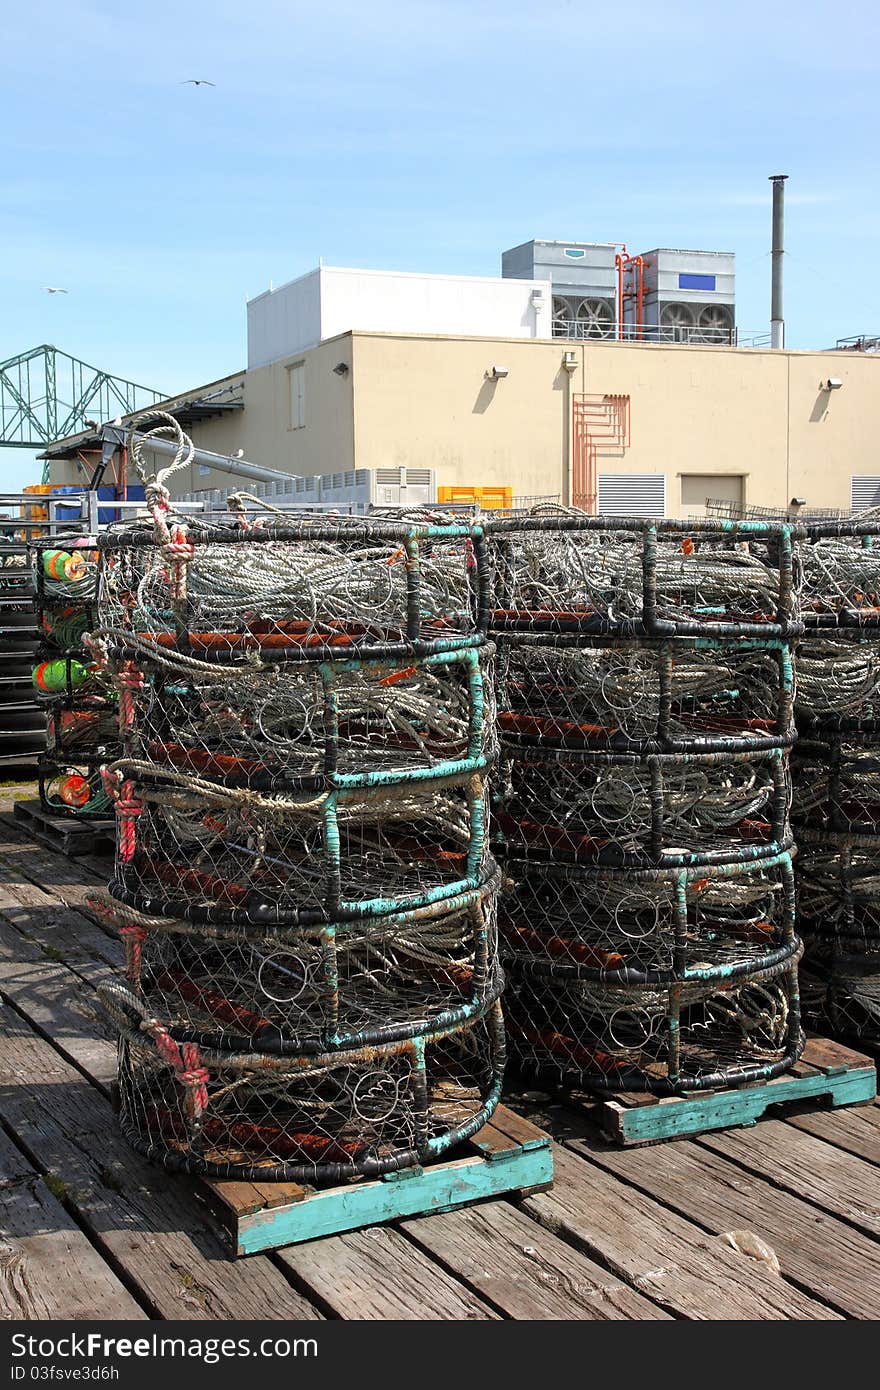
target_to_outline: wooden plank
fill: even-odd
[[[579,1155],[557,1148],[554,1186],[549,1192],[526,1199],[524,1209],[549,1229],[572,1243],[672,1313],[691,1320],[724,1320],[837,1319],[840,1315],[796,1289],[788,1280],[767,1273],[753,1260],[626,1185]]]
[[[751,1171],[767,1178],[776,1186],[802,1197],[813,1205],[842,1218],[871,1235],[880,1236],[880,1193],[878,1189],[876,1169],[873,1165],[779,1120],[767,1120],[754,1130],[734,1131],[724,1135],[704,1137],[700,1142]]]
[[[64,964],[46,958],[37,944],[21,936],[0,916],[0,996],[12,1003],[37,1031],[50,1038],[61,1054],[107,1090],[116,1076],[116,1043],[93,989]]]
[[[405,1234],[507,1316],[516,1319],[602,1320],[665,1319],[670,1315],[507,1202],[490,1202],[457,1211],[408,1221],[403,1224]]]
[[[499,1156],[505,1156],[518,1147],[515,1141],[510,1138],[489,1121],[471,1139],[470,1144],[475,1150],[485,1157],[490,1159]]]
[[[811,1035],[807,1040],[801,1061],[815,1065],[813,1066],[835,1070],[845,1067],[857,1067],[865,1064],[865,1055],[851,1047],[829,1038]]]
[[[232,1217],[236,1218],[263,1210],[284,1206],[304,1200],[308,1191],[298,1183],[261,1183],[233,1180],[202,1181],[201,1186],[224,1206]]]
[[[550,1145],[534,1150],[515,1149],[507,1155],[484,1159],[476,1155],[403,1171],[388,1180],[374,1180],[311,1191],[307,1199],[288,1206],[241,1215],[236,1221],[238,1254],[245,1255],[398,1219],[448,1209],[493,1196],[548,1184],[553,1176]]]
[[[122,970],[124,963],[124,948],[118,936],[99,927],[91,917],[82,912],[66,908],[52,893],[27,882],[15,881],[14,873],[0,859],[0,913],[21,932],[46,948],[46,954],[64,961],[85,976],[88,972],[82,968],[98,962],[114,971]]]
[[[742,1228],[753,1232],[776,1251],[783,1274],[815,1297],[851,1317],[873,1319],[877,1316],[877,1289],[880,1285],[880,1244],[833,1217],[817,1212],[809,1203],[783,1192],[694,1142],[683,1140],[646,1149],[611,1149],[596,1142],[573,1141],[573,1150],[589,1155],[590,1161],[714,1234]]]
[[[872,1104],[829,1112],[821,1111],[805,1114],[788,1114],[784,1117],[787,1123],[874,1164],[880,1164],[880,1108]]]
[[[493,1114],[492,1121],[493,1127],[519,1144],[536,1144],[547,1140],[547,1133],[527,1119],[511,1110],[505,1105],[499,1105]]]
[[[28,1161],[0,1129],[0,1320],[88,1319],[113,1320],[140,1320],[147,1316],[88,1240]]]
[[[51,892],[56,901],[74,909],[84,909],[86,898],[98,889],[105,887],[112,876],[112,861],[108,860],[105,869],[99,873],[84,867],[82,859],[71,860],[55,850],[44,847],[25,834],[13,837],[3,828],[0,834],[0,859],[19,875],[19,883],[30,883]]]
[[[399,1232],[381,1226],[279,1252],[276,1258],[319,1296],[322,1304],[336,1316],[348,1320],[378,1319],[427,1320],[497,1319],[493,1309],[406,1240]]]
[[[244,1263],[230,1261],[228,1249],[192,1194],[192,1182],[149,1165],[124,1143],[108,1101],[8,1007],[0,1010],[0,1025],[6,1031],[0,1055],[0,1110],[6,1126],[36,1168],[51,1175],[60,1195],[88,1231],[91,1241],[123,1270],[146,1308],[165,1319],[306,1319],[320,1316],[313,1306],[291,1287],[281,1271],[263,1257]]]

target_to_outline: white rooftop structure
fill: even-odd
[[[502,338],[552,338],[552,301],[550,280],[518,279],[426,274],[323,266],[247,302],[249,370],[304,353],[322,341],[352,330]]]

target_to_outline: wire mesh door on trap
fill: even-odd
[[[491,627],[498,646],[498,713],[502,765],[496,787],[494,847],[514,888],[502,906],[501,931],[512,1051],[523,1070],[591,1088],[638,1087],[665,1094],[775,1074],[793,1063],[801,1049],[796,968],[801,945],[795,933],[788,749],[794,738],[792,643],[799,629],[791,527],[763,525],[741,533],[728,528],[537,517],[487,531],[498,583]]]
[[[127,982],[104,997],[120,1034],[122,1124],[136,1146],[170,1166],[211,1174],[329,1180],[424,1162],[480,1128],[497,1101],[504,1055],[495,907],[498,875],[487,849],[487,778],[496,756],[485,556],[479,527],[313,520],[256,532],[241,525],[174,527],[158,539],[140,527],[102,537],[100,624],[91,649],[118,685],[123,751],[106,773],[120,827],[112,906],[100,910],[118,923],[126,944]]]

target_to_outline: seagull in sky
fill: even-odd
[[[178,85],[194,85],[198,86],[203,85],[207,85],[212,87],[216,87],[216,83],[205,79],[187,79],[180,82]]]
[[[69,292],[66,288],[46,286],[48,287],[43,287],[44,291],[52,295],[60,293],[63,294],[68,294]]]

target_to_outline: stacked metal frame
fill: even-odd
[[[862,519],[822,522],[804,527],[802,544],[804,634],[799,647],[796,710],[799,738],[794,760],[794,813],[800,850],[798,865],[799,914],[806,946],[803,975],[805,1012],[813,1025],[862,1042],[880,1044],[880,687],[880,516],[868,514]]]
[[[106,673],[100,670],[84,647],[84,639],[96,623],[98,559],[94,538],[35,541],[31,546],[35,599],[41,642],[37,664],[33,670],[33,684],[39,701],[46,711],[46,749],[38,764],[39,799],[46,812],[86,820],[111,816],[112,810],[100,776],[101,764],[116,755],[118,740],[116,693]]]
[[[794,1063],[802,1046],[799,1010],[788,762],[794,731],[792,646],[799,628],[791,528],[744,522],[684,522],[594,517],[555,509],[486,526],[495,575],[491,630],[498,648],[498,712],[502,759],[497,783],[496,852],[513,890],[502,902],[500,934],[507,981],[506,1016],[511,1048],[523,1071],[566,1085],[673,1093],[774,1076]]]
[[[504,1058],[496,920],[498,873],[487,845],[487,777],[496,758],[487,564],[480,526],[314,518],[273,525],[164,523],[165,539],[150,527],[111,528],[101,539],[100,626],[91,647],[118,686],[122,753],[104,772],[118,818],[116,871],[102,912],[121,929],[127,952],[127,980],[102,992],[120,1036],[121,1121],[133,1145],[167,1166],[210,1175],[319,1181],[386,1172],[434,1159],[482,1126],[498,1101]]]

